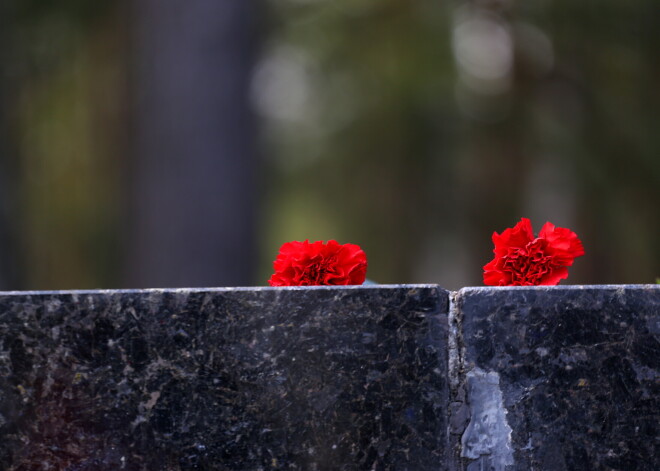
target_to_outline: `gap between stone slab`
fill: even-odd
[[[448,442],[449,470],[451,471],[464,469],[461,440],[469,419],[469,408],[467,401],[465,383],[464,359],[465,349],[462,324],[462,314],[458,306],[458,298],[461,291],[450,291],[448,294],[449,298],[448,315],[448,367],[449,401],[447,438]]]
[[[447,434],[449,458],[449,471],[476,471],[484,469],[495,471],[505,471],[508,465],[514,465],[513,451],[511,443],[512,430],[507,422],[498,373],[485,371],[476,367],[468,371],[465,362],[465,344],[463,334],[463,314],[460,304],[461,290],[449,292],[448,321],[448,371],[449,393],[448,427]]]

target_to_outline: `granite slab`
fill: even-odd
[[[331,288],[253,288],[237,289],[0,293],[0,470],[12,471],[321,470],[447,470],[447,324],[448,292],[431,285]],[[647,421],[639,424],[644,435],[654,426]]]
[[[516,288],[464,288],[456,294],[450,318],[458,327],[457,341],[460,358],[460,381],[452,390],[452,436],[463,460],[461,469],[504,471],[595,471],[658,471],[660,465],[660,285],[624,285],[620,286],[583,286]],[[464,402],[467,392],[467,407],[456,407]]]

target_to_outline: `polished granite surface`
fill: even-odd
[[[175,290],[30,293],[0,293],[0,469],[9,471],[184,470],[433,470],[446,469],[447,413],[447,292],[431,285],[348,288]]]
[[[453,396],[467,392],[471,407],[453,412],[454,438],[460,437],[460,448],[467,470],[618,471],[658,471],[660,467],[660,285],[621,286],[579,286],[540,288],[466,288],[457,293],[452,311],[462,326],[460,342],[463,348],[461,387],[453,391]]]
[[[358,470],[419,471],[657,471],[660,467],[660,286],[578,286],[523,288],[465,288],[452,294],[432,284],[333,288],[245,288],[127,291],[0,293],[0,471],[9,471]]]

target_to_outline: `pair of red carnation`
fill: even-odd
[[[565,228],[559,228],[548,222],[543,226],[537,238],[534,235],[530,220],[523,217],[515,227],[504,230],[501,234],[493,233],[492,239],[495,246],[493,260],[484,266],[483,280],[486,285],[509,286],[555,285],[568,276],[568,266],[572,265],[574,258],[584,254],[582,243],[574,232]],[[275,272],[268,281],[273,286],[344,285],[361,285],[366,279],[367,261],[364,251],[356,244],[340,244],[333,240],[328,241],[325,245],[322,240],[312,243],[307,240],[284,243],[274,264]]]

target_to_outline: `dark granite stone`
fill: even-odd
[[[0,471],[306,470],[563,471],[581,470],[640,471],[660,469],[658,452],[660,414],[660,286],[609,286],[533,288],[466,288],[455,294],[448,313],[448,292],[432,285],[327,288],[175,290],[36,293],[0,293]]]
[[[453,402],[461,404],[467,391],[469,407],[464,420],[457,416],[460,406],[452,410],[453,435],[462,439],[458,447],[464,459],[464,470],[615,471],[660,471],[660,285],[643,286],[579,286],[536,288],[466,288],[457,293],[450,317],[459,327],[457,339],[462,381],[452,390]]]
[[[383,287],[118,291],[0,294],[0,471],[185,470],[442,470],[447,468],[447,292],[427,285]],[[640,434],[646,435],[655,425],[643,419]],[[641,375],[654,370],[639,369]]]

